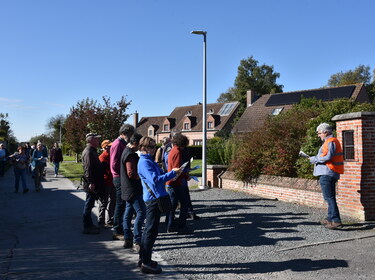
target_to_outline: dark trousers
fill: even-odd
[[[99,223],[103,224],[107,221],[107,224],[112,224],[114,221],[114,214],[116,202],[116,192],[114,186],[104,186],[103,193],[102,197],[98,200],[100,200],[99,211]],[[107,220],[105,220],[106,212],[107,211],[108,213]]]
[[[6,161],[0,160],[0,176],[3,177],[5,172],[5,169]]]
[[[93,224],[91,215],[92,211],[93,206],[94,208],[96,197],[98,197],[94,193],[87,191],[86,194],[86,198],[83,211],[83,222],[84,228],[88,228],[92,226]]]
[[[123,217],[125,212],[126,202],[127,201],[122,200],[121,195],[121,181],[120,177],[114,177],[113,179],[113,183],[115,187],[116,193],[116,203],[114,217],[114,224],[113,228],[114,234],[123,234]]]
[[[327,202],[328,206],[328,211],[327,220],[329,221],[338,223],[341,222],[340,215],[336,200],[336,192],[335,185],[337,181],[337,179],[327,175],[324,175],[320,176],[319,181],[321,187],[324,200]]]
[[[39,190],[41,186],[41,183],[43,175],[44,170],[44,166],[35,166],[35,176],[34,174],[35,187],[38,191]]]
[[[186,192],[186,188],[183,186],[175,186],[171,187],[172,186],[168,187],[168,192],[170,196],[172,204],[172,211],[167,214],[166,217],[167,225],[167,229],[170,229],[176,226],[178,227],[176,228],[182,228],[186,226],[186,221],[188,213],[188,197],[189,193]],[[178,202],[180,202],[180,211],[178,220],[177,225],[174,221],[176,208],[177,208]]]
[[[158,205],[156,200],[151,200],[153,201],[145,202],[146,206],[146,221],[142,238],[140,257],[143,263],[147,265],[151,264],[152,249],[158,234],[158,229],[160,221],[160,216],[161,214],[159,210]]]

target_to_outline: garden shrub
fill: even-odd
[[[231,137],[227,139],[219,137],[215,137],[209,140],[208,139],[207,150],[207,160],[208,164],[214,164],[229,165],[236,151],[237,145],[236,146],[236,141],[234,137]]]
[[[231,163],[230,168],[235,174],[236,178],[243,181],[250,181],[262,174],[278,176],[282,176],[308,178],[312,178],[313,167],[307,159],[298,157],[299,150],[301,150],[310,155],[315,155],[322,144],[316,133],[316,127],[323,122],[327,122],[335,127],[335,123],[331,121],[332,117],[336,115],[350,112],[367,111],[375,111],[375,106],[367,103],[355,103],[348,99],[341,99],[329,102],[324,102],[310,98],[308,99],[303,99],[291,109],[286,112],[276,116],[270,116],[263,127],[250,133],[244,134],[238,142],[238,149]]]

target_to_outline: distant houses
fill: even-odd
[[[172,111],[170,115],[166,116],[142,117],[138,122],[138,112],[135,118],[136,127],[138,133],[152,137],[158,143],[160,143],[164,137],[168,137],[174,133],[181,132],[189,138],[189,145],[202,145],[202,118],[203,108],[201,102],[196,105],[177,107]],[[207,133],[207,139],[213,138],[215,134],[220,131],[227,131],[229,134],[233,127],[233,121],[239,108],[239,102],[230,102],[226,103],[217,103],[207,104],[206,108],[207,116],[207,121],[206,125]]]
[[[298,103],[303,98],[314,98],[325,101],[330,101],[341,98],[349,98],[354,101],[363,102],[371,102],[363,83],[345,86],[297,91],[273,94],[266,94],[258,97],[255,91],[249,90],[247,93],[247,108],[235,125],[233,127],[233,122],[237,114],[239,107],[239,102],[217,103],[207,104],[207,121],[206,125],[207,131],[207,139],[213,138],[216,133],[222,131],[235,134],[249,132],[261,127],[269,116],[277,115],[291,109],[293,105]],[[160,116],[142,117],[138,122],[138,113],[135,113],[135,118],[134,120],[138,133],[152,137],[158,144],[162,141],[164,137],[168,137],[172,134],[180,132],[189,138],[189,145],[202,145],[202,103],[195,105],[177,107],[167,116]]]
[[[303,96],[303,98],[314,98],[325,101],[330,101],[341,98],[349,98],[354,101],[363,102],[370,102],[369,96],[363,84],[354,84],[356,85],[351,85],[336,87],[315,89],[282,93],[261,95],[257,100],[256,92],[250,90],[247,93],[247,108],[233,128],[231,133],[241,133],[253,131],[257,128],[261,127],[269,116],[277,115],[291,109],[293,105],[299,102]]]

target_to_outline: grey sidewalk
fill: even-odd
[[[137,267],[138,255],[129,250],[123,249],[121,241],[113,241],[111,230],[102,230],[99,235],[85,235],[81,234],[82,226],[82,212],[85,194],[76,190],[72,183],[67,179],[62,177],[54,178],[52,168],[48,167],[46,181],[42,182],[43,188],[42,192],[36,193],[31,177],[28,178],[29,193],[14,193],[14,178],[12,169],[8,170],[4,178],[0,178],[0,279],[117,279],[183,279],[180,275],[176,273],[172,267],[158,259],[163,264],[163,274],[157,277],[142,275]],[[94,207],[95,214],[98,207]]]

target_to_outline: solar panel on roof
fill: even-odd
[[[329,101],[340,98],[350,98],[356,86],[344,86],[346,87],[333,88],[314,90],[300,92],[275,94],[271,95],[267,102],[266,102],[265,106],[276,106],[281,105],[296,104],[301,100],[302,96],[305,98],[311,98],[315,97],[317,99],[325,101]]]
[[[232,111],[236,104],[236,102],[232,102],[234,103],[226,103],[223,105],[218,113],[218,114],[223,116],[224,115],[229,115]]]

